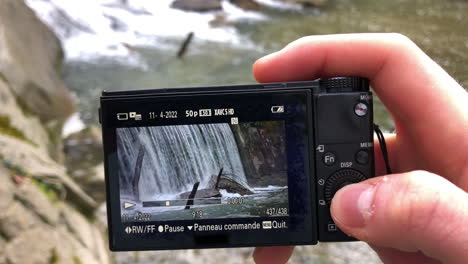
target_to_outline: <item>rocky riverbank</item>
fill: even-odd
[[[104,264],[110,262],[103,227],[93,219],[93,214],[98,204],[69,174],[64,162],[65,158],[63,151],[62,134],[63,123],[75,110],[75,104],[71,94],[62,81],[60,72],[62,63],[63,53],[58,40],[55,36],[21,0],[0,0],[0,193],[0,264],[52,263],[95,263]]]

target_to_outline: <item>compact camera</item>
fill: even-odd
[[[348,184],[359,182],[374,176],[373,126],[373,100],[367,79],[355,77],[341,77],[313,81],[224,86],[102,92],[100,118],[103,130],[110,250],[152,250],[292,245],[310,245],[318,242],[355,240],[339,230],[330,216],[330,203],[337,190]]]

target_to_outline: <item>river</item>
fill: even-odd
[[[78,96],[80,107],[80,117],[86,123],[96,123],[99,94],[103,90],[136,89],[225,84],[238,84],[254,82],[251,72],[251,65],[257,58],[281,48],[289,42],[306,35],[359,32],[399,32],[407,35],[461,83],[464,87],[468,87],[468,35],[466,30],[468,26],[468,3],[464,0],[408,0],[386,1],[362,0],[333,0],[324,8],[300,9],[283,5],[278,8],[265,8],[258,12],[244,12],[224,1],[225,15],[214,12],[203,14],[182,12],[169,8],[170,0],[150,1],[127,0],[128,6],[120,6],[118,0],[80,1],[81,10],[69,1],[51,1],[55,6],[42,0],[29,0],[30,5],[34,7],[61,37],[66,53],[66,62],[63,69],[67,85]],[[194,31],[195,37],[183,59],[177,59],[175,54],[188,31]],[[389,130],[393,129],[393,124],[381,105],[376,103],[376,121]],[[49,15],[55,9],[61,9],[62,17]],[[215,17],[224,22],[212,23],[219,25],[214,27],[209,24]],[[274,0],[261,0],[261,2],[274,2]]]

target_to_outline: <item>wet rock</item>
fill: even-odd
[[[251,190],[239,183],[234,180],[223,175],[219,178],[219,182],[217,184],[218,175],[212,175],[206,184],[207,187],[203,189],[198,189],[195,195],[195,198],[200,198],[221,197],[219,190],[223,189],[230,193],[236,193],[242,195],[249,195],[254,193]],[[179,197],[182,199],[186,199],[190,196],[191,191],[180,194]]]
[[[101,128],[93,125],[87,127],[81,131],[70,135],[64,140],[66,158],[65,160],[68,173],[83,189],[87,193],[99,203],[105,201],[105,181],[103,161]]]
[[[230,2],[245,10],[259,10],[261,6],[259,3],[254,0],[230,0]]]
[[[280,122],[272,122],[266,123],[250,122],[248,123],[242,123],[231,127],[236,140],[248,183],[251,187],[272,185],[279,186],[287,186],[287,159],[285,151],[285,134],[284,125]]]
[[[326,5],[328,2],[328,0],[282,0],[285,2],[297,4],[300,4],[304,6],[318,7],[322,7]]]
[[[236,193],[242,195],[249,195],[254,193],[247,188],[231,179],[222,177],[221,178],[218,184],[218,188],[219,190],[223,189],[230,193]]]
[[[80,184],[83,188],[85,192],[93,198],[97,203],[103,203],[106,199],[105,181],[105,177],[104,164],[102,163],[90,169],[89,168],[89,173],[87,178]]]
[[[7,239],[11,239],[17,236],[23,232],[33,227],[41,224],[39,220],[27,209],[19,202],[13,202],[7,210],[3,211],[0,217],[0,233],[6,237]]]
[[[196,198],[207,198],[216,197],[220,197],[221,195],[219,191],[215,189],[201,189],[197,191],[195,196],[193,197]],[[186,192],[179,195],[180,199],[188,199],[191,192]]]
[[[202,12],[220,10],[222,9],[221,2],[220,0],[175,0],[171,5],[172,8],[181,9],[181,10]]]
[[[0,6],[0,32],[2,32],[0,40],[0,72],[25,110],[31,113],[37,114],[42,121],[47,122],[53,120],[64,120],[74,112],[75,105],[70,93],[66,88],[59,75],[63,54],[59,41],[49,28],[40,22],[32,10],[27,7],[23,1],[13,0],[3,0]]]
[[[84,168],[91,168],[103,162],[103,154],[102,149],[103,145],[102,140],[102,129],[96,125],[91,125],[78,132],[72,134],[64,139],[64,149],[66,156],[66,166],[72,177],[75,176],[74,172]]]

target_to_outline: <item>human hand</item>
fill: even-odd
[[[468,263],[468,93],[451,77],[410,40],[400,34],[347,34],[342,35],[315,36],[302,38],[288,45],[283,49],[260,59],[253,66],[254,75],[259,82],[276,82],[297,81],[338,76],[360,76],[369,78],[375,92],[395,119],[396,135],[386,135],[386,140],[391,167],[395,174],[385,176],[385,167],[378,142],[375,142],[375,161],[376,177],[360,183],[349,185],[338,191],[332,201],[331,212],[334,221],[344,232],[370,244],[385,263]],[[255,263],[286,263],[292,253],[294,247],[276,247],[272,248],[257,248],[254,253]]]

